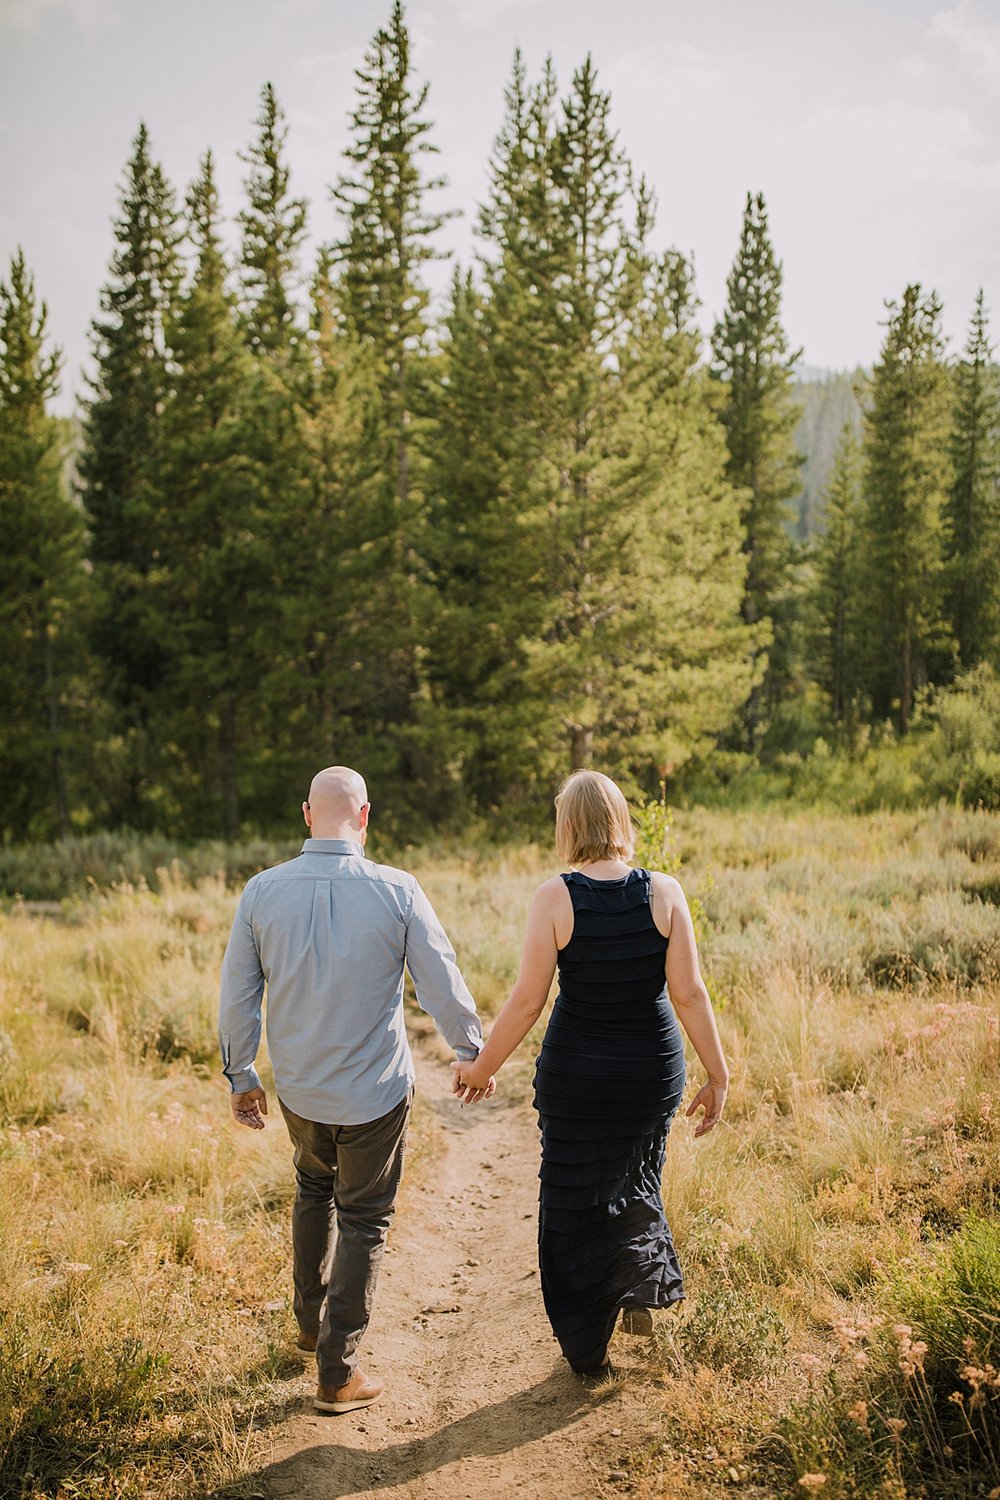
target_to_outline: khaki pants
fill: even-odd
[[[412,1088],[398,1106],[380,1118],[362,1125],[338,1126],[304,1120],[278,1100],[293,1144],[297,1187],[292,1219],[294,1310],[301,1332],[317,1335],[317,1360],[320,1383],[335,1388],[348,1383],[357,1367],[357,1349],[370,1319],[379,1270],[401,1176],[406,1133],[412,1100]]]

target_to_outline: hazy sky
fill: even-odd
[[[442,232],[442,245],[466,260],[514,48],[519,45],[534,76],[550,51],[563,81],[590,50],[611,97],[622,144],[659,194],[656,242],[693,252],[706,327],[723,302],[747,189],[766,193],[777,252],[785,264],[785,327],[810,364],[839,368],[872,361],[878,350],[885,301],[914,279],[940,292],[952,347],[961,343],[976,290],[983,284],[1000,332],[1000,0],[665,0],[409,0],[416,72],[431,83],[429,108],[449,185],[439,203],[465,211]],[[0,0],[0,261],[21,243],[50,310],[50,331],[66,353],[64,410],[88,353],[87,332],[111,248],[110,224],[130,140],[142,118],[173,182],[184,188],[207,145],[216,153],[224,207],[233,216],[240,206],[240,150],[250,139],[261,83],[272,80],[289,117],[294,189],[310,197],[313,240],[329,237],[334,221],[326,187],[338,173],[356,67],[369,36],[388,14],[390,0]]]

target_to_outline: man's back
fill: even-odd
[[[474,1056],[482,1041],[474,1004],[456,966],[453,949],[414,876],[365,859],[361,845],[345,839],[309,838],[297,858],[253,877],[243,892],[223,966],[220,1029],[225,1071],[238,1093],[257,1084],[251,1065],[258,1041],[260,994],[267,981],[267,1039],[279,1097],[299,1116],[321,1122],[356,1125],[388,1113],[406,1094],[414,1078],[402,1007],[405,963],[410,968],[420,1004],[434,1017],[449,1043],[459,1052]]]

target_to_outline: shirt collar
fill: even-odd
[[[359,842],[341,839],[308,837],[304,842],[301,852],[305,854],[313,853],[364,856],[363,845]]]

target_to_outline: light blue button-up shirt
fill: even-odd
[[[482,1047],[483,1035],[475,1005],[456,963],[454,951],[426,895],[413,875],[366,860],[361,844],[345,840],[308,838],[299,857],[253,876],[242,893],[222,967],[219,1031],[224,1073],[236,1093],[260,1086],[254,1064],[261,1036],[263,992],[267,983],[267,1040],[278,1096],[295,1114],[320,1123],[363,1124],[390,1112],[405,1096],[415,1076],[403,1015],[404,965],[409,969],[420,1006],[429,1013],[460,1059],[471,1060]]]

